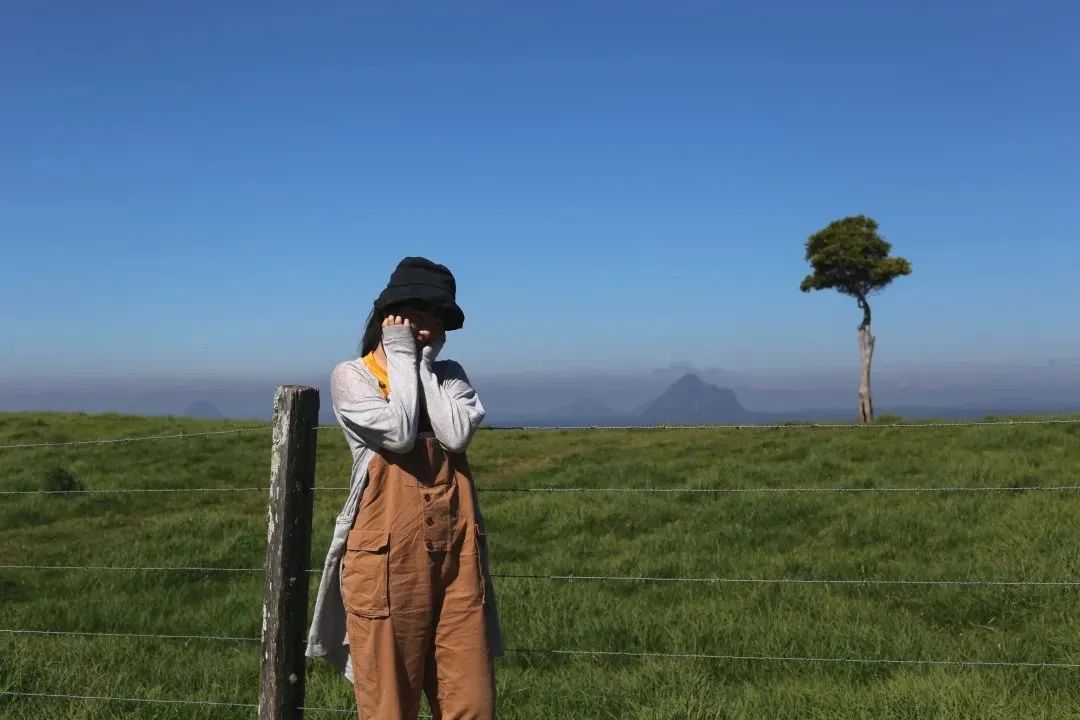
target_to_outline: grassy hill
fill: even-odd
[[[491,534],[494,572],[521,575],[599,575],[707,578],[1077,580],[1080,572],[1080,492],[1007,490],[994,492],[484,493],[481,499]],[[1080,663],[1080,588],[593,581],[501,577],[496,582],[508,647],[749,656]],[[926,428],[525,432],[481,432],[470,454],[479,485],[487,489],[545,487],[780,488],[1048,487],[1080,484],[1080,425]],[[1074,718],[1080,715],[1080,669],[950,666],[510,653],[498,665],[500,717],[511,719],[798,718]],[[0,564],[131,567],[261,568],[265,541],[265,491],[61,495],[0,495]],[[254,638],[259,635],[262,580],[260,572],[0,569],[0,628]],[[0,634],[0,691],[255,703],[259,643],[239,640]],[[69,471],[89,489],[265,487],[269,473],[267,431],[149,442],[0,450],[0,490],[36,490],[53,467]],[[207,431],[235,427],[233,422],[51,414],[0,414],[0,444]],[[136,718],[252,718],[251,708],[0,697],[0,719],[13,720]],[[351,708],[351,687],[320,662],[309,667],[309,706]],[[318,485],[342,486],[351,461],[338,430],[319,434]],[[312,566],[320,566],[344,492],[318,493]],[[312,710],[310,719],[348,716]]]

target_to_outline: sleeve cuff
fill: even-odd
[[[427,345],[422,348],[422,357],[425,363],[429,365],[432,365],[445,344],[445,340],[441,340]]]
[[[401,325],[387,327],[383,329],[382,342],[386,352],[404,353],[410,356],[415,356],[416,352],[415,338],[410,327]]]

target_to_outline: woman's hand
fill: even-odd
[[[410,320],[406,317],[395,315],[388,315],[383,321],[382,327],[385,328],[398,325],[403,325],[406,327],[410,327]]]
[[[441,344],[445,341],[445,331],[437,317],[424,311],[411,310],[405,315],[388,315],[383,322],[383,329],[399,325],[410,329],[418,349]]]
[[[419,346],[426,346],[434,344],[439,344],[445,340],[445,332],[438,329],[421,329],[413,331]]]

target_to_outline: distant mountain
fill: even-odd
[[[743,407],[732,390],[705,383],[696,374],[690,373],[682,377],[638,413],[638,418],[641,422],[656,424],[696,424],[753,422],[760,417]]]
[[[603,402],[592,398],[585,398],[543,413],[508,420],[502,418],[494,424],[517,425],[548,425],[570,427],[598,426],[681,425],[764,422],[767,417],[745,409],[732,390],[707,383],[694,373],[686,373],[665,389],[661,394],[632,412],[619,412]]]

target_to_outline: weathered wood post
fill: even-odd
[[[309,561],[314,492],[319,394],[317,389],[299,386],[279,386],[275,391],[265,581],[262,632],[262,655],[258,720],[302,720],[305,691],[305,644],[307,625]]]

